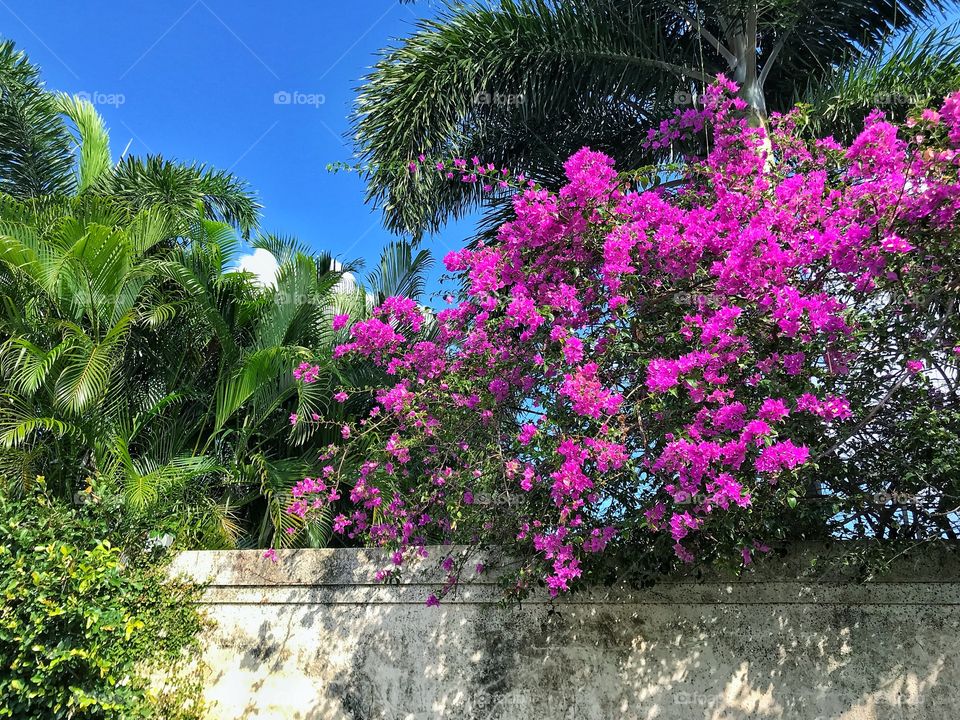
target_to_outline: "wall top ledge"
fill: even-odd
[[[640,591],[628,587],[600,588],[586,594],[587,598],[632,601],[640,595],[649,599],[662,594],[697,597],[694,587],[712,587],[714,597],[723,599],[724,594],[741,601],[759,586],[782,586],[779,596],[794,597],[799,601],[828,601],[834,596],[856,602],[851,593],[869,597],[885,588],[895,593],[895,585],[928,586],[933,597],[940,595],[948,585],[957,584],[956,592],[945,593],[952,596],[960,592],[960,546],[939,545],[899,559],[884,573],[866,580],[830,559],[840,557],[835,550],[805,548],[785,558],[772,558],[739,575],[711,573],[699,578],[692,576],[671,577],[658,581],[653,589]],[[187,551],[179,553],[172,561],[169,572],[215,588],[323,588],[366,592],[372,597],[403,595],[408,591],[425,596],[428,587],[435,588],[442,584],[444,575],[438,563],[450,553],[457,559],[466,557],[464,547],[428,547],[429,556],[406,564],[400,585],[384,585],[373,577],[378,569],[390,567],[389,552],[364,549],[311,549],[277,550],[277,563],[264,558],[262,550],[224,551]],[[481,559],[493,567],[497,563],[488,555],[483,557],[474,555],[465,560],[460,589],[471,591],[475,597],[493,598],[500,595],[495,573],[476,576],[472,569]],[[813,557],[822,558],[814,565],[810,565]],[[586,600],[583,593],[574,596]]]

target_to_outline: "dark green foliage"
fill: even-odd
[[[0,45],[0,191],[20,198],[65,194],[71,191],[73,163],[70,135],[61,117],[55,98],[44,90],[37,68],[31,65],[22,52],[17,50],[12,41],[2,41]]]
[[[903,103],[889,103],[890,93],[936,96],[954,89],[960,78],[954,35],[940,27],[897,45],[891,42],[903,28],[919,28],[948,2],[785,0],[764,3],[703,0],[694,3],[665,0],[505,0],[489,4],[450,3],[437,19],[420,21],[416,31],[385,51],[359,90],[355,118],[357,146],[368,181],[368,199],[384,209],[388,227],[397,232],[423,233],[436,230],[449,218],[462,217],[482,202],[478,185],[444,180],[435,173],[411,174],[406,165],[420,154],[469,157],[474,154],[555,187],[565,159],[585,145],[613,156],[623,171],[666,159],[642,147],[647,131],[679,106],[681,111],[713,76],[721,72],[740,83],[744,97],[762,119],[768,112],[788,110],[797,100],[821,101],[828,124],[846,129],[878,103],[888,110],[903,109]]]

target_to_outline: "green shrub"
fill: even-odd
[[[199,673],[184,672],[197,645],[197,635],[204,622],[195,607],[197,587],[166,579],[163,560],[148,551],[130,555],[111,543],[117,516],[113,510],[96,504],[70,507],[51,499],[46,493],[15,499],[0,492],[0,593],[4,598],[0,623],[0,718],[86,719],[191,718],[201,717]],[[158,689],[157,677],[173,678]]]

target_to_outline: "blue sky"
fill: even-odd
[[[435,12],[437,6],[428,0],[403,5],[395,0],[250,2],[223,0],[172,0],[134,3],[127,0],[74,0],[70,1],[0,0],[0,26],[42,69],[48,88],[89,95],[109,126],[115,159],[127,148],[134,154],[158,153],[183,160],[199,160],[245,177],[259,193],[264,207],[264,227],[270,231],[294,235],[343,259],[375,259],[392,236],[383,229],[380,214],[363,203],[363,184],[355,174],[329,173],[327,163],[351,160],[352,149],[347,140],[348,118],[355,90],[379,49],[411,31],[417,18]],[[428,244],[439,261],[448,249],[460,247],[470,232],[470,222],[452,227]]]

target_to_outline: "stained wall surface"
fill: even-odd
[[[498,588],[490,579],[470,581],[438,607],[426,607],[425,598],[436,589],[436,552],[399,585],[384,586],[372,579],[385,558],[362,550],[278,550],[279,563],[264,560],[259,551],[189,552],[178,555],[171,570],[208,584],[202,604],[215,623],[205,638],[208,695],[215,719],[456,720],[744,720],[748,719],[859,720],[949,720],[960,716],[960,567],[948,555],[862,585],[828,577],[782,580],[791,574],[774,566],[738,579],[676,580],[644,591],[600,590],[555,603],[543,596],[519,605],[502,605]]]

